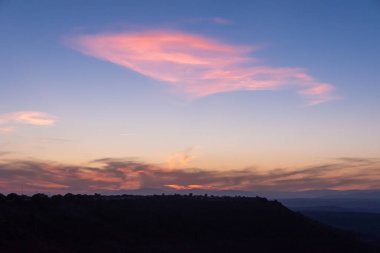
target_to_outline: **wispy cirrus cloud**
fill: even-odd
[[[52,192],[89,192],[106,190],[113,191],[128,189],[143,189],[152,188],[160,190],[171,189],[181,190],[186,189],[227,190],[276,191],[293,191],[323,189],[372,189],[380,188],[380,161],[376,159],[361,159],[351,158],[339,159],[330,163],[298,169],[276,169],[265,171],[259,171],[254,169],[220,170],[210,170],[190,168],[169,168],[157,165],[112,158],[105,158],[93,161],[87,165],[80,166],[70,165],[46,161],[26,160],[16,160],[4,159],[0,160],[0,191],[6,192],[17,191],[22,187],[25,192],[47,191]]]
[[[2,134],[11,133],[15,131],[15,126],[13,125],[21,124],[25,124],[41,126],[49,126],[54,125],[56,121],[56,117],[53,116],[47,113],[35,111],[20,111],[18,112],[12,112],[0,115],[0,134]]]
[[[225,25],[230,25],[234,23],[234,22],[228,19],[220,17],[214,17],[209,19],[211,20],[211,21],[216,24]]]
[[[217,16],[213,16],[215,17],[196,17],[188,19],[183,19],[185,20],[180,21],[180,23],[185,24],[204,24],[223,25],[231,25],[235,24],[235,22],[229,19],[223,17]]]
[[[306,98],[311,105],[321,103],[336,98],[332,93],[334,88],[331,84],[320,82],[300,68],[278,67],[271,67],[260,64],[257,59],[251,56],[254,47],[232,45],[201,36],[182,32],[162,30],[160,31],[149,31],[139,32],[85,35],[76,36],[68,40],[69,45],[84,54],[108,61],[135,71],[143,75],[165,82],[170,85],[177,91],[181,91],[191,97],[201,97],[223,92],[241,91],[274,90],[289,88],[295,88],[298,94]],[[216,19],[215,22],[226,22],[221,19]]]

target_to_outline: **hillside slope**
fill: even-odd
[[[54,196],[50,198],[43,195],[36,195],[31,198],[12,195],[0,198],[0,252],[60,252],[64,253],[83,252],[206,252],[315,252],[377,252],[358,241],[353,235],[332,229],[292,211],[275,201],[269,201],[263,198],[186,196],[108,196],[93,195],[89,196],[68,194],[64,196]]]

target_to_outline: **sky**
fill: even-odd
[[[380,170],[380,75],[380,2],[375,0],[353,1],[279,1],[199,1],[149,1],[145,0],[107,1],[36,1],[0,0],[0,190],[17,191],[21,188],[31,191],[76,191],[134,189],[138,188],[280,190],[341,189],[366,189],[379,188]]]

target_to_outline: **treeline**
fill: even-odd
[[[67,193],[63,195],[59,194],[53,195],[49,195],[42,193],[38,193],[31,195],[12,193],[7,194],[7,195],[0,193],[0,201],[6,201],[4,200],[15,201],[25,201],[32,200],[36,201],[51,200],[84,200],[88,201],[101,199],[104,200],[113,200],[136,199],[196,199],[233,200],[244,199],[249,201],[264,202],[269,201],[265,198],[260,197],[234,196],[216,196],[207,194],[201,195],[195,195],[191,193],[187,194],[176,194],[142,195],[131,195],[127,194],[117,195],[103,195],[98,193],[92,194],[77,194]],[[272,202],[280,203],[276,201]]]
[[[219,197],[204,195],[166,195],[144,196],[127,195],[107,196],[98,194],[88,195],[69,194],[48,196],[44,194],[36,194],[31,196],[12,194],[0,195],[0,252],[63,252],[132,252],[185,252],[221,252],[307,252],[311,253],[321,252],[325,253],[332,252],[380,252],[375,249],[359,241],[355,235],[336,230],[309,219],[284,207],[281,203],[258,197]]]

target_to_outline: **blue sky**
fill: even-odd
[[[65,163],[77,164],[104,157],[123,157],[170,167],[190,167],[225,170],[253,167],[265,170],[280,168],[297,169],[343,157],[380,158],[380,101],[379,70],[380,62],[380,3],[374,1],[0,1],[0,87],[0,151],[7,152],[9,157],[20,159],[42,159]],[[272,89],[235,88],[229,79],[208,83],[195,84],[178,73],[172,73],[178,80],[174,86],[160,75],[183,70],[182,65],[158,65],[162,72],[152,68],[149,62],[132,62],[133,68],[120,64],[119,54],[114,55],[96,50],[94,41],[97,37],[108,41],[114,34],[133,41],[144,35],[159,39],[169,34],[182,42],[189,39],[189,52],[185,43],[175,46],[197,60],[213,60],[209,70],[216,71],[227,66],[237,69],[233,74],[243,71],[251,73],[257,67],[273,72],[286,68],[287,75],[309,75],[293,86],[286,77]],[[191,51],[191,41],[231,47],[234,54],[214,55],[208,52]],[[318,104],[310,105],[316,95],[302,95],[303,84],[316,88],[323,84],[329,89]],[[234,63],[220,66],[217,62],[231,57],[242,57],[250,59],[244,66]],[[208,85],[229,86],[206,94],[203,88]],[[209,73],[187,68],[198,76]],[[165,49],[167,45],[148,44],[148,48],[161,47]],[[53,121],[37,122],[35,118],[48,118]],[[77,41],[81,46],[69,44],[70,39]],[[83,43],[83,36],[89,36],[89,43]],[[131,57],[128,51],[123,51],[123,57]],[[247,52],[239,52],[246,47],[252,48]],[[203,90],[194,93],[194,88]]]

